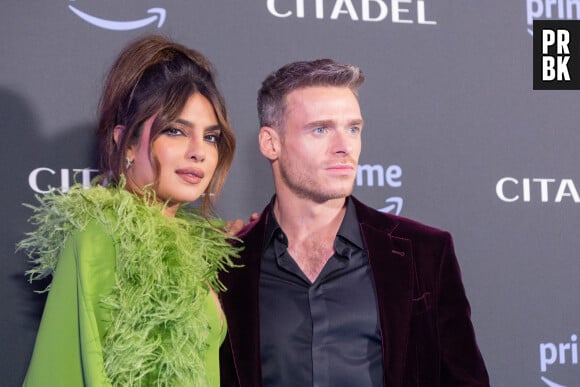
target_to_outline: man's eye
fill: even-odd
[[[322,134],[326,132],[326,128],[324,127],[317,127],[313,129],[314,133],[318,134]]]
[[[218,143],[220,139],[220,135],[218,134],[206,134],[204,138],[205,138],[206,141],[213,143]]]
[[[353,134],[359,133],[361,130],[361,128],[357,126],[352,126],[354,127],[350,127],[349,130],[350,133]]]

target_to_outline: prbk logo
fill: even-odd
[[[98,170],[89,168],[75,169],[64,169],[56,170],[46,167],[40,167],[31,171],[28,177],[28,184],[33,191],[40,194],[46,194],[58,189],[65,193],[69,191],[71,184],[81,183],[85,189],[90,187],[91,180],[98,174]]]
[[[534,32],[533,41],[533,90],[580,90],[580,20],[534,20],[533,25]]]
[[[576,183],[572,179],[568,178],[559,179],[553,178],[527,178],[503,177],[496,182],[496,195],[502,201],[508,203],[522,202],[527,203],[531,202],[538,203],[560,203],[564,202],[573,203],[580,203],[580,196],[578,192]]]
[[[323,20],[335,20],[348,18],[353,21],[372,22],[381,22],[389,19],[393,23],[429,25],[436,25],[438,22],[429,18],[425,0],[309,0],[267,0],[266,6],[269,13],[278,18],[307,18]]]
[[[109,20],[92,15],[74,6],[69,4],[68,8],[77,16],[86,22],[100,28],[116,31],[125,31],[138,29],[153,24],[157,23],[157,28],[161,28],[165,21],[166,15],[166,9],[156,7],[147,9],[146,13],[151,15],[151,16],[128,20],[121,21],[117,20]]]
[[[560,19],[561,20],[576,20],[580,19],[580,1],[576,0],[527,0],[527,30],[530,35],[533,35],[533,21],[537,19],[554,20]]]
[[[559,365],[560,370],[565,366],[578,366],[578,335],[572,334],[567,342],[543,342],[539,344],[539,354],[540,372],[542,373],[541,380],[547,385],[551,387],[567,387],[567,385],[561,384],[554,381],[557,377],[559,381],[564,378],[561,376],[558,377],[553,376],[547,377],[546,374],[550,375],[554,373],[552,369]]]
[[[379,164],[372,165],[368,164],[358,165],[356,182],[356,186],[377,187],[382,187],[399,188],[402,184],[401,180],[402,176],[402,168],[397,165],[391,165],[386,167],[386,168]],[[403,198],[398,196],[390,196],[385,199],[386,206],[378,209],[380,212],[393,213],[397,215],[401,213],[403,205]]]

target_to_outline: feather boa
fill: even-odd
[[[217,276],[218,271],[234,266],[231,257],[236,257],[239,251],[228,243],[229,237],[219,228],[224,226],[223,221],[209,221],[194,213],[181,209],[175,218],[168,218],[161,214],[162,204],[151,204],[152,196],[138,197],[118,187],[110,188],[95,186],[87,190],[75,185],[67,194],[49,194],[38,198],[40,206],[29,206],[35,212],[29,221],[38,228],[17,245],[31,257],[33,267],[27,273],[31,280],[47,277],[55,270],[64,241],[76,230],[83,230],[89,222],[95,221],[103,225],[117,243],[116,280],[112,295],[101,301],[111,310],[112,322],[105,335],[103,350],[106,372],[113,385],[149,385],[172,386],[192,385],[201,386],[205,385],[204,354],[209,327],[203,312],[208,285],[217,292],[224,289]]]

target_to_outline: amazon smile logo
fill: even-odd
[[[166,10],[163,8],[156,7],[148,9],[146,13],[152,15],[132,20],[118,21],[120,20],[110,20],[98,17],[85,12],[69,4],[68,8],[77,16],[88,23],[100,28],[116,31],[126,31],[133,30],[145,27],[151,24],[157,24],[157,28],[161,28],[165,22],[166,14]]]
[[[562,385],[552,381],[549,379],[545,377],[541,377],[541,379],[547,386],[552,387],[567,387],[564,385]]]
[[[385,167],[380,164],[363,164],[358,166],[356,181],[356,186],[369,187],[374,187],[376,186],[382,189],[386,188],[397,188],[401,187],[402,183],[401,179],[403,174],[402,168],[396,164]],[[403,206],[403,198],[399,196],[392,196],[386,198],[384,201],[387,206],[378,209],[380,212],[391,213],[398,215],[401,213]]]

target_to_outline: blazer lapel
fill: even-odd
[[[376,292],[381,329],[385,387],[401,386],[403,382],[407,347],[411,322],[412,308],[414,270],[411,244],[409,240],[392,236],[391,232],[396,228],[397,222],[395,218],[387,217],[363,205],[355,200],[357,207],[357,213],[368,253]]]

